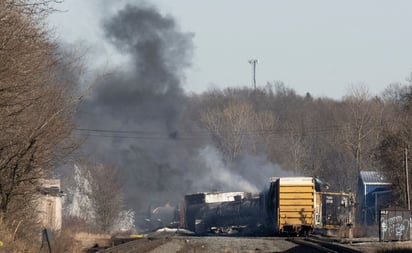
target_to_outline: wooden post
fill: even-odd
[[[408,210],[410,210],[410,196],[409,185],[409,181],[408,164],[408,148],[405,148],[405,170],[406,186],[406,198]]]

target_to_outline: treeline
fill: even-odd
[[[316,99],[308,93],[304,96],[299,95],[292,89],[279,82],[274,82],[261,89],[235,88],[208,91],[200,95],[191,97],[188,114],[200,125],[209,130],[215,144],[224,155],[226,160],[230,161],[245,153],[254,154],[266,154],[270,161],[297,175],[318,177],[327,181],[335,191],[356,191],[357,183],[360,170],[377,170],[387,175],[388,180],[394,183],[397,196],[392,204],[405,206],[404,181],[404,150],[410,146],[411,136],[410,132],[412,87],[410,83],[389,85],[382,94],[374,95],[363,85],[351,87],[346,96],[339,100],[321,97]]]
[[[133,226],[134,216],[132,211],[122,209],[123,200],[116,170],[112,167],[84,160],[85,155],[78,152],[82,142],[73,135],[77,107],[84,94],[80,94],[79,83],[83,69],[78,55],[61,46],[48,26],[46,17],[55,11],[54,5],[61,2],[53,0],[0,0],[0,243],[0,252],[41,252],[50,250],[42,234],[44,218],[39,209],[41,198],[44,193],[43,185],[44,179],[57,178],[67,175],[74,174],[79,182],[64,187],[79,194],[78,185],[86,185],[87,191],[79,193],[89,202],[79,204],[76,209],[81,215],[69,213],[64,218],[62,231],[53,231],[51,246],[54,252],[77,252],[79,246],[73,242],[73,234],[79,230],[90,232],[108,232],[112,225],[124,226]],[[75,162],[81,161],[82,166],[73,168],[73,158]],[[65,168],[62,173],[58,168]]]
[[[0,181],[0,239],[5,245],[1,248],[8,252],[27,252],[38,248],[41,228],[37,216],[36,202],[39,197],[41,180],[52,176],[57,163],[62,161],[75,147],[70,138],[76,101],[74,97],[75,88],[73,78],[76,68],[68,55],[63,54],[46,29],[45,18],[52,9],[49,1],[0,0]]]

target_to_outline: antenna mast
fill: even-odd
[[[256,65],[258,62],[258,60],[256,59],[251,59],[248,61],[251,65],[252,63],[252,77],[253,75],[252,84],[254,89],[256,89]]]

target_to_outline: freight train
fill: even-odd
[[[346,193],[328,192],[320,180],[310,177],[282,177],[280,178],[271,178],[268,189],[256,194],[241,192],[206,192],[186,195],[180,206],[180,226],[199,234],[228,234],[235,233],[245,235],[267,235],[282,234],[305,235],[314,231],[329,231],[338,230],[346,226],[350,226],[353,209],[353,195]]]

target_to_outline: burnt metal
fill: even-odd
[[[348,194],[336,194],[324,192],[322,195],[322,225],[327,228],[339,228],[345,225],[347,221],[348,214],[350,210],[347,208],[350,203]]]
[[[187,228],[197,233],[195,234],[218,233],[225,233],[234,230],[240,231],[241,230],[247,234],[250,230],[256,232],[255,228],[259,226],[261,222],[261,197],[254,198],[242,199],[236,197],[235,201],[214,203],[198,203],[200,199],[195,200],[192,195],[190,201],[197,204],[186,205],[186,212],[185,217]]]

